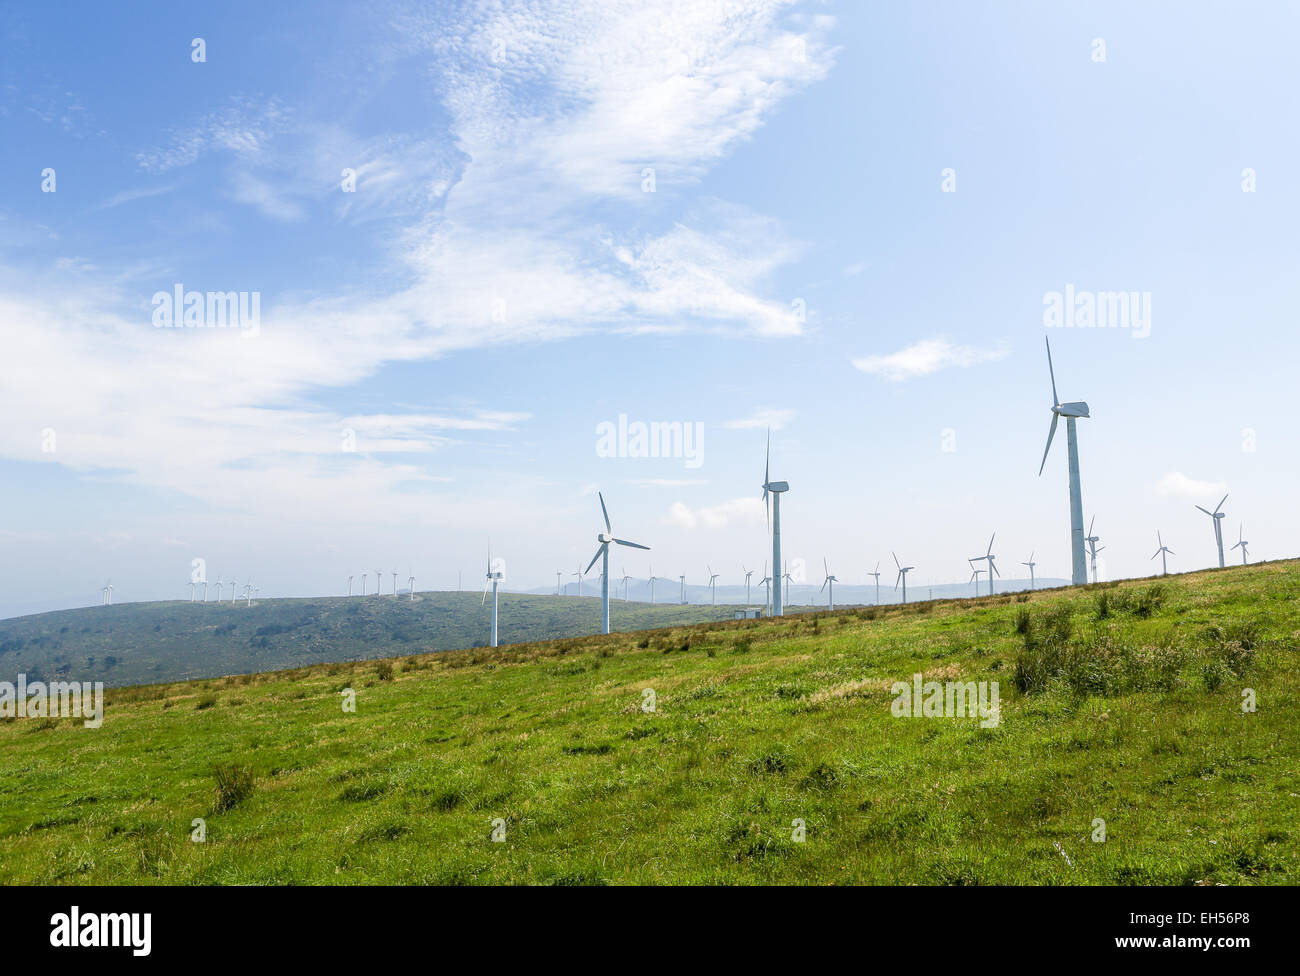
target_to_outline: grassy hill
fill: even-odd
[[[489,642],[491,609],[477,592],[425,592],[410,600],[404,597],[265,599],[251,603],[167,601],[101,606],[46,613],[0,621],[0,677],[26,673],[29,678],[93,681],[118,686],[269,671],[327,662],[365,660],[405,654],[485,646]],[[600,599],[593,597],[563,597],[504,593],[500,595],[499,622],[501,643],[544,640],[589,634],[600,631]],[[613,627],[628,630],[731,618],[733,608],[613,602],[610,609]]]
[[[695,882],[1178,884],[1300,883],[1300,727],[1300,564],[1285,562],[1051,592],[688,626],[370,662],[321,665],[281,673],[111,690],[103,728],[35,718],[0,722],[0,883],[614,883]],[[892,684],[920,672],[926,679],[1000,682],[1000,722],[986,729],[975,719],[894,717]],[[206,842],[190,841],[193,818],[206,820]],[[355,714],[340,707],[347,688],[357,693]],[[1253,689],[1258,710],[1242,711],[1245,689]],[[646,688],[656,693],[656,711],[643,711]]]

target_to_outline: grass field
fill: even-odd
[[[1036,594],[700,625],[298,670],[218,680],[111,690],[103,728],[27,718],[0,723],[0,881],[7,883],[604,883],[1255,884],[1300,882],[1300,712],[1300,564],[1285,562]],[[891,686],[920,672],[927,680],[998,681],[1002,706],[996,728],[968,718],[895,718]],[[191,840],[195,817],[206,821],[206,841]],[[656,711],[643,711],[644,689],[654,689]],[[355,714],[341,708],[348,688],[356,692]],[[1242,710],[1246,688],[1256,697],[1256,711]]]

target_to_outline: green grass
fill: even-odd
[[[0,883],[541,883],[1266,884],[1299,882],[1300,563],[1288,562],[1035,594],[702,625],[393,659],[390,678],[373,662],[323,665],[275,674],[110,690],[103,729],[19,719],[0,723]],[[893,718],[890,685],[917,672],[928,678],[1000,682],[1001,722],[995,729],[969,719]],[[206,820],[207,841],[191,842],[194,818]],[[1255,690],[1257,712],[1241,710],[1244,688]],[[657,712],[641,711],[646,688],[656,692]],[[340,706],[346,688],[356,690],[355,714]],[[1091,840],[1097,817],[1106,822],[1106,842]],[[791,838],[795,819],[807,825],[804,843]],[[505,841],[491,840],[494,822],[504,823]]]

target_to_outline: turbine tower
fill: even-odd
[[[712,605],[716,605],[716,580],[720,574],[712,574],[711,567],[706,564],[709,572],[709,584],[711,592],[711,601]]]
[[[770,513],[771,519],[773,561],[774,571],[777,575],[773,581],[772,598],[772,615],[783,616],[782,581],[778,568],[782,566],[780,546],[780,494],[790,490],[787,481],[772,482],[770,478],[770,427],[767,434],[767,450],[762,497],[767,510],[769,492],[773,496]]]
[[[578,571],[572,574],[571,575],[577,578],[578,582],[577,587],[577,595],[581,597],[583,594],[583,585],[584,573],[579,563]]]
[[[765,561],[763,578],[760,580],[760,584],[765,586],[765,606],[769,615],[771,611],[771,585],[773,581],[772,577],[767,572],[767,565]]]
[[[986,561],[987,565],[986,570],[989,575],[989,581],[990,587],[989,594],[993,595],[993,582],[994,574],[1000,575],[996,569],[995,562],[995,556],[992,552],[992,545],[997,533],[994,533],[990,540],[986,554],[977,557],[973,557],[967,561],[973,566],[974,563],[981,561]],[[978,597],[978,579],[976,575],[976,594]]]
[[[408,588],[410,601],[413,602],[414,598],[414,584],[415,578],[408,568]]]
[[[598,492],[605,529],[605,531],[597,535],[599,546],[587,568],[588,572],[599,558],[602,562],[601,585],[602,613],[602,634],[610,634],[609,591],[609,551],[611,543],[648,551],[650,547],[636,543],[613,537],[611,524],[602,494]]]
[[[973,581],[975,585],[975,594],[978,598],[979,592],[979,586],[978,575],[986,570],[983,570],[972,566],[972,572],[971,581]]]
[[[655,586],[654,586],[656,578],[653,573],[653,568],[651,565],[650,570],[650,575],[648,579],[650,590],[651,600],[652,606],[655,605]]]
[[[896,553],[890,552],[895,560],[898,571],[898,575],[896,579],[895,589],[899,589],[900,580],[902,584],[902,601],[905,605],[907,601],[906,590],[906,574],[915,568],[914,566],[902,567],[897,558]]]
[[[205,577],[203,581],[203,593],[202,602],[208,602],[208,582]]]
[[[1219,567],[1224,569],[1225,563],[1221,523],[1226,514],[1221,511],[1222,505],[1229,495],[1225,494],[1212,513],[1200,505],[1194,506],[1214,519],[1214,530],[1218,551]]]
[[[394,569],[392,572],[393,581],[392,586],[392,594],[395,599],[397,596],[398,570]]]
[[[1158,548],[1151,558],[1153,560],[1157,556],[1161,556],[1162,560],[1162,575],[1168,576],[1167,565],[1167,555],[1176,555],[1173,551],[1164,545],[1159,530],[1157,531],[1158,540]]]
[[[1100,538],[1093,533],[1093,528],[1095,525],[1095,514],[1089,524],[1088,534],[1085,539],[1089,549],[1091,563],[1092,581],[1095,583],[1099,582],[1097,571],[1096,557],[1098,552],[1103,551],[1105,547],[1097,547],[1096,544]]]
[[[498,646],[498,590],[500,582],[503,578],[504,574],[493,569],[492,559],[489,548],[488,553],[487,570],[483,592],[481,600],[481,606],[485,601],[489,585],[491,587],[493,598],[493,604],[491,628],[491,641],[490,646],[494,648]]]
[[[1242,552],[1242,565],[1246,565],[1248,561],[1247,557],[1248,553],[1247,548],[1249,543],[1241,537],[1243,529],[1239,522],[1239,542],[1230,548],[1234,549],[1241,548]]]
[[[875,604],[879,606],[879,579],[880,575],[879,568],[879,561],[876,565],[875,570],[867,574],[874,577],[875,581],[875,597],[876,595]]]
[[[347,595],[350,597],[352,595],[353,581],[354,577],[350,574],[347,579],[348,585],[348,591]],[[218,598],[219,600],[220,586],[220,582],[218,582]]]
[[[557,584],[556,595],[561,595],[562,589],[561,581],[562,577],[562,572],[559,570],[556,571],[557,579]]]
[[[1035,587],[1034,567],[1037,565],[1034,559],[1035,551],[1032,551],[1028,561],[1021,563],[1029,568],[1031,575],[1031,592]]]
[[[101,589],[103,601],[103,605],[109,606],[112,605],[112,592],[113,586],[110,578]]]
[[[194,602],[195,598],[196,582],[191,580],[189,584],[191,588],[190,602]]]
[[[624,585],[624,602],[628,602],[628,589],[630,577],[626,572],[625,566],[623,567],[624,571],[622,578],[622,581]]]
[[[216,596],[215,598],[217,603],[221,603],[221,594],[223,583],[218,577],[215,583],[216,592]]]
[[[1069,479],[1072,565],[1072,584],[1082,585],[1087,583],[1087,568],[1084,547],[1083,523],[1076,423],[1078,418],[1090,418],[1088,403],[1082,401],[1061,403],[1057,395],[1050,351],[1050,341],[1045,338],[1053,393],[1052,420],[1039,474],[1042,474],[1059,419],[1065,416],[1067,425],[1067,444]]]
[[[746,569],[742,563],[742,569],[744,572],[746,584],[746,606],[750,606],[750,583],[753,572]]]
[[[826,591],[829,585],[828,604],[828,610],[833,611],[834,607],[833,598],[833,586],[837,579],[834,575],[830,574],[826,558],[824,556],[824,564],[825,578],[823,584],[822,591]]]
[[[679,576],[680,592],[679,601],[680,599],[680,605],[686,605],[685,588],[685,583],[686,575],[682,574]]]

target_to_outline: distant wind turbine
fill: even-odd
[[[350,597],[352,595],[353,581],[354,577],[350,574],[347,579],[348,589],[347,595]],[[220,583],[218,583],[218,587],[220,587]],[[218,599],[219,597],[219,589],[218,591]]]
[[[626,568],[624,566],[622,580],[624,587],[624,602],[628,602],[628,589],[630,577],[626,572]]]
[[[103,605],[112,606],[112,594],[113,586],[110,578],[101,589],[103,597]]]
[[[361,597],[366,595],[367,574],[364,572],[361,576]]]
[[[1035,583],[1034,568],[1036,565],[1034,558],[1035,551],[1032,550],[1028,561],[1023,562],[1021,563],[1029,568],[1031,575],[1031,592],[1035,587]]]
[[[979,596],[979,582],[978,577],[984,570],[972,566],[972,572],[971,581],[973,581],[975,585],[975,595]]]
[[[898,571],[898,575],[896,579],[895,589],[897,590],[901,580],[902,588],[902,601],[905,605],[907,601],[906,588],[906,574],[915,568],[914,566],[902,567],[897,558],[896,553],[890,552],[895,560]]]
[[[767,451],[762,496],[766,509],[768,502],[768,494],[772,494],[771,520],[773,561],[774,572],[779,575],[773,580],[772,599],[772,615],[783,616],[782,581],[778,570],[782,566],[780,544],[780,495],[790,489],[786,481],[774,482],[770,480],[770,427],[767,434]]]
[[[1047,343],[1047,351],[1054,403],[1052,408],[1052,420],[1039,474],[1041,476],[1060,417],[1066,417],[1070,504],[1072,568],[1072,582],[1076,585],[1087,584],[1087,569],[1084,548],[1083,523],[1076,424],[1077,419],[1090,417],[1088,404],[1082,401],[1061,403],[1056,391],[1050,351],[1050,341],[1045,339]]]
[[[686,574],[680,574],[679,579],[680,588],[679,599],[680,605],[686,605],[685,586]]]
[[[1194,506],[1213,519],[1215,537],[1218,550],[1219,567],[1224,569],[1225,563],[1221,523],[1225,515],[1221,510],[1223,504],[1229,495],[1225,494],[1213,512],[1209,511],[1200,505]]]
[[[1158,539],[1158,548],[1151,558],[1152,560],[1158,556],[1162,557],[1162,575],[1168,575],[1167,566],[1167,555],[1176,555],[1173,551],[1164,545],[1159,529],[1157,533]]]
[[[653,568],[651,564],[650,569],[650,574],[648,578],[648,582],[650,589],[651,603],[655,606],[655,582],[656,578],[653,572]]]
[[[1248,561],[1248,552],[1247,548],[1249,543],[1242,538],[1243,528],[1239,522],[1239,541],[1231,549],[1241,548],[1242,552],[1242,564],[1246,565]]]
[[[746,584],[746,606],[750,606],[750,581],[754,571],[749,571],[742,563],[742,569],[744,572]]]
[[[1099,536],[1095,535],[1093,531],[1095,524],[1095,514],[1090,522],[1089,527],[1088,534],[1085,539],[1089,549],[1091,563],[1092,581],[1095,583],[1099,582],[1097,571],[1097,564],[1096,557],[1098,552],[1103,551],[1105,547],[1097,547],[1096,544],[1099,540]]]
[[[609,573],[608,575],[610,545],[613,544],[648,551],[650,547],[614,537],[609,517],[602,494],[598,492],[605,530],[597,535],[599,545],[595,555],[587,567],[588,572],[599,558],[602,562],[601,587],[602,609],[602,634],[610,633],[609,594],[608,589]]]
[[[773,581],[771,576],[767,572],[767,564],[765,560],[762,580],[760,580],[760,585],[765,585],[765,606],[769,615],[771,611],[771,585]]]
[[[408,568],[408,589],[410,602],[413,602],[414,598],[414,586],[415,578]]]
[[[992,552],[992,545],[997,533],[994,533],[990,540],[986,554],[977,557],[973,557],[967,561],[972,564],[981,561],[986,561],[990,587],[989,594],[993,595],[993,582],[994,574],[997,573],[995,562],[995,556]],[[978,596],[978,579],[976,575],[976,593]]]
[[[215,588],[216,592],[215,597],[216,602],[221,603],[221,594],[223,583],[218,576],[215,583]]]
[[[879,579],[880,575],[879,568],[879,562],[878,560],[874,571],[868,573],[867,575],[875,577],[875,604],[879,606]]]
[[[491,627],[491,642],[490,647],[498,647],[498,588],[504,574],[499,571],[494,571],[491,554],[489,547],[485,584],[481,600],[481,606],[485,601],[489,586],[491,587],[493,598],[493,605]]]
[[[829,585],[828,602],[828,609],[833,611],[834,607],[833,596],[833,587],[838,578],[830,574],[826,558],[824,556],[824,564],[825,578],[823,584],[822,591],[826,591]]]
[[[716,580],[719,574],[713,574],[711,570],[711,566],[706,565],[709,571],[709,585],[711,592],[711,601],[712,605],[716,605]]]
[[[562,589],[561,578],[562,580],[562,571],[558,570],[556,571],[557,579],[557,584],[556,595],[561,595]]]

